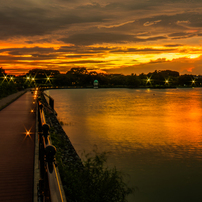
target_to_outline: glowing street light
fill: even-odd
[[[150,83],[151,85],[151,78],[147,78],[146,83]]]
[[[31,131],[31,127],[29,130],[25,128],[27,127],[24,126],[25,130],[24,135],[25,133],[25,137],[23,141],[24,141],[26,137],[30,137],[28,138],[33,139],[31,138],[31,134],[35,134],[32,132]]]
[[[28,76],[25,78],[28,80],[31,78]]]
[[[169,80],[165,80],[165,83],[168,84],[169,82]]]
[[[150,82],[152,80],[149,78],[148,77],[147,82]]]
[[[195,80],[192,80],[192,84],[196,83],[195,82]]]
[[[46,79],[46,84],[47,82],[51,83],[51,79],[50,76],[47,76]]]

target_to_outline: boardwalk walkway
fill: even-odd
[[[34,158],[35,124],[35,114],[30,112],[34,107],[33,100],[33,96],[29,90],[23,95],[5,108],[0,111],[0,202],[33,202],[33,187],[34,181],[33,177],[34,171]],[[0,107],[9,102],[9,100],[14,99],[18,94],[13,97],[9,99],[5,100],[0,100]],[[31,134],[26,135],[26,131],[30,131]]]

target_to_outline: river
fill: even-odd
[[[137,188],[134,194],[128,197],[129,202],[202,202],[202,95],[202,88],[191,88],[187,89],[56,89],[45,92],[55,99],[55,109],[58,114],[58,119],[64,123],[63,128],[70,139],[78,154],[81,155],[85,149],[86,152],[92,151],[96,144],[99,150],[110,152],[108,163],[109,166],[115,166],[120,170],[127,174],[125,178],[128,185]]]

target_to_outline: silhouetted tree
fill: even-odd
[[[182,85],[191,85],[192,84],[192,80],[194,79],[192,75],[188,75],[187,74],[179,76],[178,81],[179,84]]]

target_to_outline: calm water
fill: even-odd
[[[47,91],[55,100],[55,108],[58,114],[58,118],[66,124],[63,127],[77,151],[79,155],[84,151],[91,151],[96,144],[100,151],[110,151],[109,166],[115,166],[129,175],[126,178],[128,184],[139,189],[133,195],[129,197],[129,202],[202,202],[202,89],[197,88],[193,89],[138,90],[134,89],[74,89],[52,90]]]

